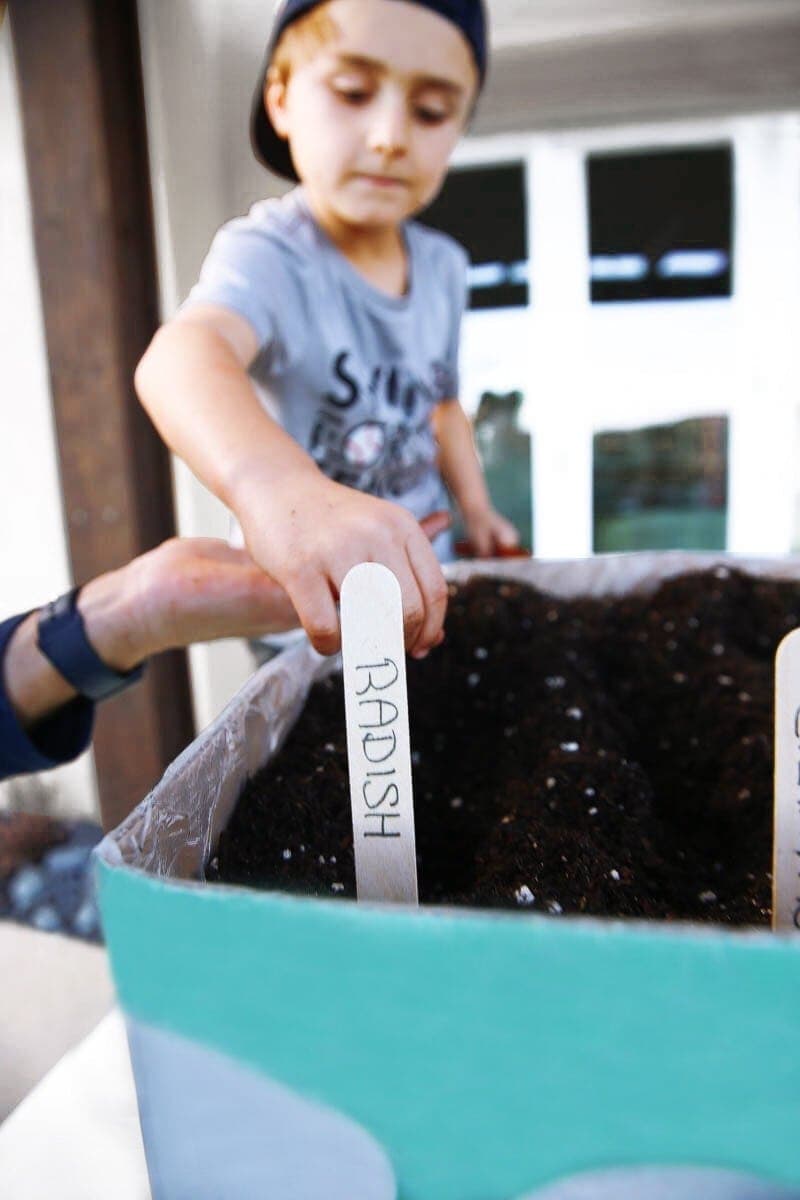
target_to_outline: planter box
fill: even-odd
[[[403,910],[202,884],[202,873],[245,781],[275,750],[300,712],[311,683],[333,668],[302,643],[258,671],[221,715],[172,766],[154,791],[99,848],[100,900],[115,980],[126,1017],[154,1198],[272,1197],[284,1200],[512,1200],[517,1197],[691,1197],[708,1200],[800,1197],[800,940],[754,931],[438,909]],[[491,572],[526,580],[562,595],[619,594],[725,557],[675,554],[612,557],[567,563],[505,562]],[[737,560],[752,572],[800,580],[798,560]],[[593,1187],[563,1181],[582,1172],[600,1172]],[[485,564],[458,564],[454,578],[486,570]]]

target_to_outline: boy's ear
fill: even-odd
[[[265,82],[263,97],[266,110],[270,120],[277,134],[284,139],[288,137],[288,129],[286,113],[286,98],[287,90],[286,83],[279,79],[272,79]]]

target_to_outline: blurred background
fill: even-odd
[[[470,304],[463,333],[462,392],[496,504],[517,522],[527,545],[540,557],[573,557],[604,551],[681,547],[779,555],[800,547],[800,0],[489,0],[493,46],[489,85],[442,194],[422,219],[455,234],[471,253]],[[217,226],[282,188],[250,157],[246,117],[271,15],[268,0],[118,0],[13,0],[0,33],[0,463],[3,615],[39,603],[167,536],[173,519],[181,533],[227,536],[228,513],[183,470],[162,458],[132,399],[131,371],[159,316],[171,316],[190,288]],[[95,756],[38,781],[4,785],[0,803],[93,814],[99,788],[125,806],[139,798],[191,735],[219,711],[250,671],[250,656],[235,642],[191,650],[190,681],[178,656],[133,699],[110,702],[98,732]]]

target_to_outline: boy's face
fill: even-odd
[[[426,8],[400,0],[332,0],[327,9],[339,33],[305,61],[293,68],[287,84],[271,82],[264,91],[270,117],[278,133],[289,138],[294,164],[316,211],[346,226],[375,229],[392,227],[422,208],[438,193],[451,155],[471,109],[477,87],[477,73],[468,44],[456,26]]]

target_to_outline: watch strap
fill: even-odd
[[[93,701],[105,699],[123,690],[140,679],[144,670],[144,662],[126,672],[119,672],[108,666],[95,651],[88,638],[83,619],[77,604],[80,588],[76,587],[45,606],[39,613],[37,629],[37,646],[42,653],[77,692]]]

